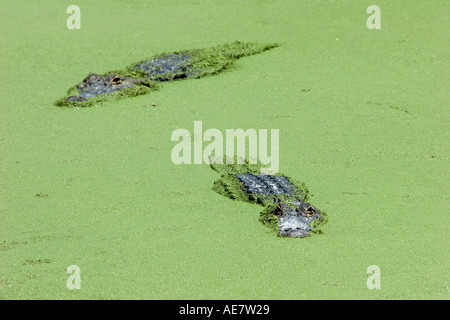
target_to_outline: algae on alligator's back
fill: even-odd
[[[232,43],[226,44],[204,49],[196,49],[160,54],[132,64],[123,70],[116,70],[101,74],[90,73],[82,82],[69,89],[66,96],[55,102],[56,106],[86,107],[106,101],[145,94],[159,89],[158,83],[182,79],[199,78],[220,73],[233,65],[236,59],[260,53],[278,46],[277,44],[261,44],[236,41]]]
[[[281,174],[271,175],[261,173],[261,168],[260,164],[251,164],[246,160],[241,164],[237,164],[237,160],[234,164],[226,164],[226,159],[221,163],[211,163],[210,165],[213,170],[223,175],[214,182],[213,190],[218,193],[234,200],[238,200],[262,205],[266,208],[260,213],[260,221],[278,233],[279,236],[300,238],[308,236],[315,233],[322,233],[321,228],[327,221],[326,213],[319,210],[307,202],[309,193],[305,185],[291,178]]]
[[[131,65],[126,69],[131,72],[143,71],[148,78],[157,81],[169,81],[177,79],[194,78],[198,78],[219,73],[232,65],[236,59],[260,53],[278,46],[277,44],[269,44],[245,43],[237,41],[232,43],[204,49],[195,49],[169,53],[164,53]]]

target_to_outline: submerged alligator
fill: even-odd
[[[258,163],[254,165],[245,160],[242,165],[237,163],[229,164],[222,164],[214,163],[210,158],[210,165],[213,170],[222,174],[221,178],[214,182],[213,190],[220,194],[235,200],[245,201],[262,205],[266,208],[260,213],[260,221],[269,227],[282,237],[295,237],[300,238],[309,236],[316,233],[322,233],[321,228],[328,220],[325,212],[322,212],[307,202],[309,192],[303,183],[300,183],[284,175],[272,175],[261,173],[261,167]]]
[[[151,58],[132,64],[123,70],[117,70],[101,74],[91,73],[80,83],[69,89],[66,96],[55,102],[56,106],[86,107],[109,100],[140,95],[159,89],[160,83],[181,79],[199,78],[219,73],[231,67],[237,59],[263,52],[278,46],[278,44],[268,44],[246,43],[237,41],[232,43],[216,46],[211,48],[187,50],[157,55]]]

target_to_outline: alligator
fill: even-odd
[[[55,102],[55,106],[85,107],[90,106],[114,99],[145,94],[159,89],[162,83],[176,80],[200,78],[217,74],[232,67],[237,59],[256,54],[275,48],[279,44],[263,44],[235,41],[235,42],[204,49],[194,49],[160,54],[132,64],[123,70],[115,70],[103,74],[91,73],[78,84],[68,90],[66,96]]]
[[[313,234],[323,233],[321,228],[328,220],[326,213],[321,211],[307,202],[309,192],[304,184],[282,174],[271,175],[262,172],[260,163],[252,164],[246,159],[239,161],[225,161],[220,162],[214,161],[210,158],[210,167],[215,171],[222,174],[220,178],[214,182],[213,190],[222,195],[237,200],[258,204],[264,206],[259,219],[262,223],[270,228],[281,237],[301,238],[310,236]]]

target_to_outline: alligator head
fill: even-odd
[[[287,204],[283,202],[279,202],[273,213],[278,217],[278,222],[279,236],[292,237],[305,237],[310,235],[310,232],[315,230],[311,227],[311,223],[317,219],[322,222],[323,218],[318,209],[308,203],[300,201],[293,203],[293,206]]]

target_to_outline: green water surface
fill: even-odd
[[[66,29],[67,10],[72,1],[0,1],[0,42],[0,299],[449,299],[449,291],[449,89],[449,1],[376,1],[381,10],[381,30],[369,30],[366,25],[368,1],[298,0],[155,1],[77,0],[81,10],[81,30]],[[312,194],[310,202],[328,213],[329,221],[320,235],[304,239],[279,239],[257,220],[262,207],[229,199],[212,191],[213,182],[219,177],[206,164],[176,165],[171,162],[172,132],[180,127],[192,131],[194,121],[202,121],[203,129],[280,129],[280,172],[305,183]],[[215,76],[166,84],[157,92],[87,108],[58,108],[52,104],[90,72],[107,72],[160,53],[213,46],[238,40],[262,43],[279,43],[281,47],[237,61],[234,69]],[[69,265],[79,265],[81,272],[81,290],[69,290],[66,285]],[[381,289],[367,289],[367,267],[377,264],[381,271]]]

